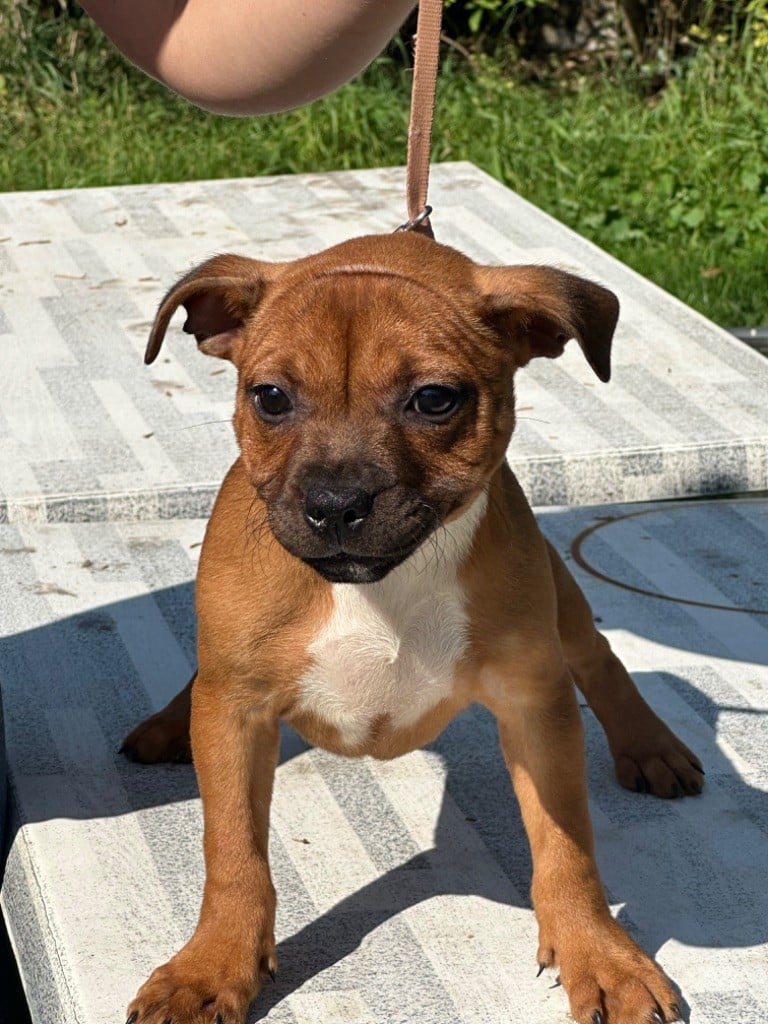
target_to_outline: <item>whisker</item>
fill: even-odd
[[[429,541],[434,559],[435,567],[439,566],[440,558],[444,553],[444,549],[441,550],[438,535],[441,525],[441,521],[436,509],[427,502],[422,500],[419,505],[428,512],[434,520],[435,525],[426,539]],[[419,571],[421,573],[426,571],[432,564],[432,557],[426,559],[422,567]]]
[[[178,427],[168,431],[168,434],[179,433],[194,428],[198,427],[222,424],[227,424],[231,426],[232,421],[230,417],[225,419],[220,419],[193,423]]]

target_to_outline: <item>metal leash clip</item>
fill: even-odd
[[[396,228],[394,233],[404,232],[405,231],[416,230],[424,221],[428,219],[432,212],[433,207],[426,205],[415,217]]]

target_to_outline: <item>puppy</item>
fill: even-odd
[[[588,604],[556,552],[544,539],[504,456],[515,423],[514,374],[536,356],[557,357],[573,337],[600,380],[607,381],[618,303],[612,292],[565,272],[537,266],[486,267],[415,233],[355,239],[308,258],[278,265],[224,254],[207,261],[174,285],[159,307],[147,348],[147,363],[156,358],[173,312],[183,304],[201,352],[233,361],[239,372],[234,424],[241,454],[224,480],[206,533],[198,573],[199,670],[191,692],[191,745],[203,803],[206,880],[199,924],[188,944],[146,982],[128,1009],[130,1024],[242,1024],[263,974],[275,971],[275,897],[267,857],[269,810],[282,718],[310,742],[341,755],[393,758],[431,742],[457,713],[476,700],[492,710],[533,853],[532,896],[539,927],[538,964],[557,968],[579,1024],[649,1024],[679,1019],[678,997],[663,973],[611,917],[597,872],[587,805],[583,735],[574,682],[605,728],[621,785],[668,798],[702,791],[701,763],[652,712],[594,624]],[[128,755],[145,762],[183,756],[188,741],[190,686],[168,708],[136,730],[125,744]]]

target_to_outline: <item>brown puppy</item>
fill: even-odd
[[[202,352],[232,360],[240,372],[234,422],[241,453],[221,488],[206,534],[198,573],[199,669],[191,697],[191,743],[204,807],[206,880],[200,923],[188,944],[149,979],[129,1007],[129,1020],[146,1024],[241,1023],[265,973],[275,970],[275,896],[267,860],[267,833],[280,718],[313,743],[340,754],[393,758],[428,743],[471,701],[492,709],[533,852],[533,900],[540,930],[538,963],[558,967],[574,1018],[582,1024],[646,1024],[680,1018],[677,996],[663,973],[610,916],[596,867],[587,804],[582,727],[573,684],[578,684],[607,732],[621,784],[669,797],[701,792],[700,762],[651,711],[595,626],[587,603],[559,557],[543,538],[504,456],[515,423],[514,372],[535,356],[555,357],[575,337],[598,376],[605,381],[619,304],[610,292],[572,275],[544,267],[484,267],[420,235],[404,234],[356,239],[294,263],[270,264],[233,256],[217,256],[181,279],[160,305],[147,350],[147,362],[156,357],[172,314],[182,303]],[[126,740],[127,751],[138,760],[173,758],[186,745],[189,689]]]

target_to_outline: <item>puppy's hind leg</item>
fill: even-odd
[[[190,739],[190,715],[192,687],[197,677],[196,672],[185,687],[160,711],[141,722],[125,739],[119,750],[130,760],[138,763],[149,764],[168,762],[175,763],[189,763],[192,759]]]
[[[645,702],[622,663],[613,652],[606,638],[595,629],[591,608],[580,589],[555,550],[547,544],[557,591],[559,632],[563,651],[575,682],[605,730],[613,757],[618,781],[624,788],[668,798],[699,794],[703,786],[703,770],[700,760],[666,725]]]

